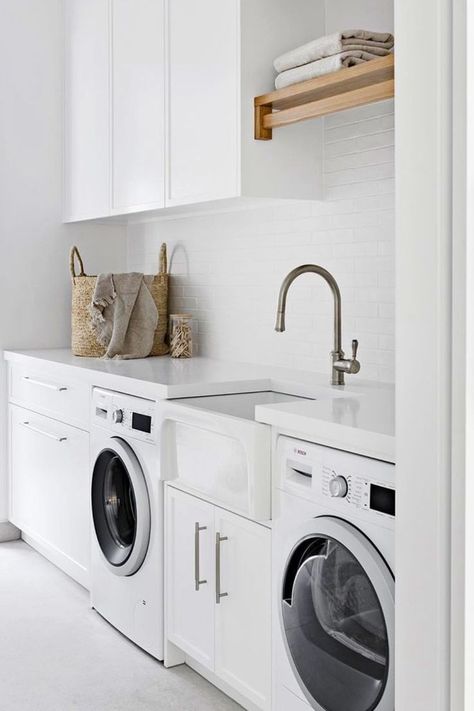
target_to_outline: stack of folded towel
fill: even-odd
[[[280,56],[274,61],[274,67],[278,74],[274,84],[277,89],[333,72],[390,54],[394,46],[394,37],[389,33],[382,33],[363,30],[347,30],[322,37],[299,47]]]

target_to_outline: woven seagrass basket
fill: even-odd
[[[105,348],[99,344],[92,329],[91,318],[89,311],[93,296],[97,277],[85,273],[82,259],[77,247],[73,246],[70,253],[70,268],[72,283],[72,314],[71,318],[72,334],[72,351],[73,355],[84,357],[102,357],[105,352]],[[168,312],[168,286],[169,276],[167,272],[167,245],[163,243],[160,250],[159,271],[153,278],[149,287],[158,311],[158,324],[155,334],[151,356],[158,356],[167,354],[169,349],[165,341],[167,332]],[[79,264],[80,271],[76,274],[76,258]]]

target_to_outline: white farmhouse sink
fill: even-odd
[[[272,391],[189,398],[163,402],[161,408],[162,416],[161,439],[161,462],[163,478],[176,481],[180,486],[213,502],[256,520],[268,520],[271,516],[271,441],[270,426],[255,422],[255,407],[262,404],[283,403],[308,399]]]
[[[255,407],[259,405],[276,404],[296,401],[299,400],[313,400],[317,398],[309,398],[270,390],[266,391],[221,395],[180,399],[175,401],[183,404],[248,420],[255,420]]]

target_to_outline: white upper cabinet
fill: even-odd
[[[162,0],[113,0],[112,5],[112,202],[113,214],[163,207],[165,171],[164,166],[164,9]]]
[[[70,0],[65,3],[66,15],[65,100],[65,216],[67,220],[85,219],[110,214],[109,182],[110,146],[109,65],[109,0]]]
[[[272,90],[274,78],[272,62],[277,55],[324,32],[324,3],[309,0],[101,0],[70,0],[66,3],[65,220],[70,221],[225,200],[264,198],[317,199],[320,195],[321,155],[321,123],[315,121],[285,128],[270,141],[254,141],[253,96]]]
[[[65,220],[74,221],[164,207],[164,180],[165,174],[164,137],[164,0],[69,0],[66,4],[65,153]]]
[[[168,26],[167,59],[167,85],[168,133],[167,156],[169,169],[166,199],[169,206],[233,197],[239,192],[238,134],[239,130],[239,98],[236,82],[239,75],[239,45],[238,14],[239,0],[205,0],[201,3],[194,0],[167,0]]]

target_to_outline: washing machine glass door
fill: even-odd
[[[290,554],[284,570],[281,606],[281,621],[284,638],[290,662],[303,692],[314,709],[329,711],[394,711],[393,655],[394,651],[394,579],[386,563],[371,542],[357,529],[345,521],[330,517],[315,518],[308,527],[310,532],[299,541]]]
[[[123,576],[131,575],[139,569],[145,557],[150,537],[150,505],[145,477],[139,461],[130,446],[121,439],[114,437],[109,440],[109,445],[100,452],[96,459],[93,471],[91,492],[92,496],[92,512],[96,537],[106,563],[113,573]]]

